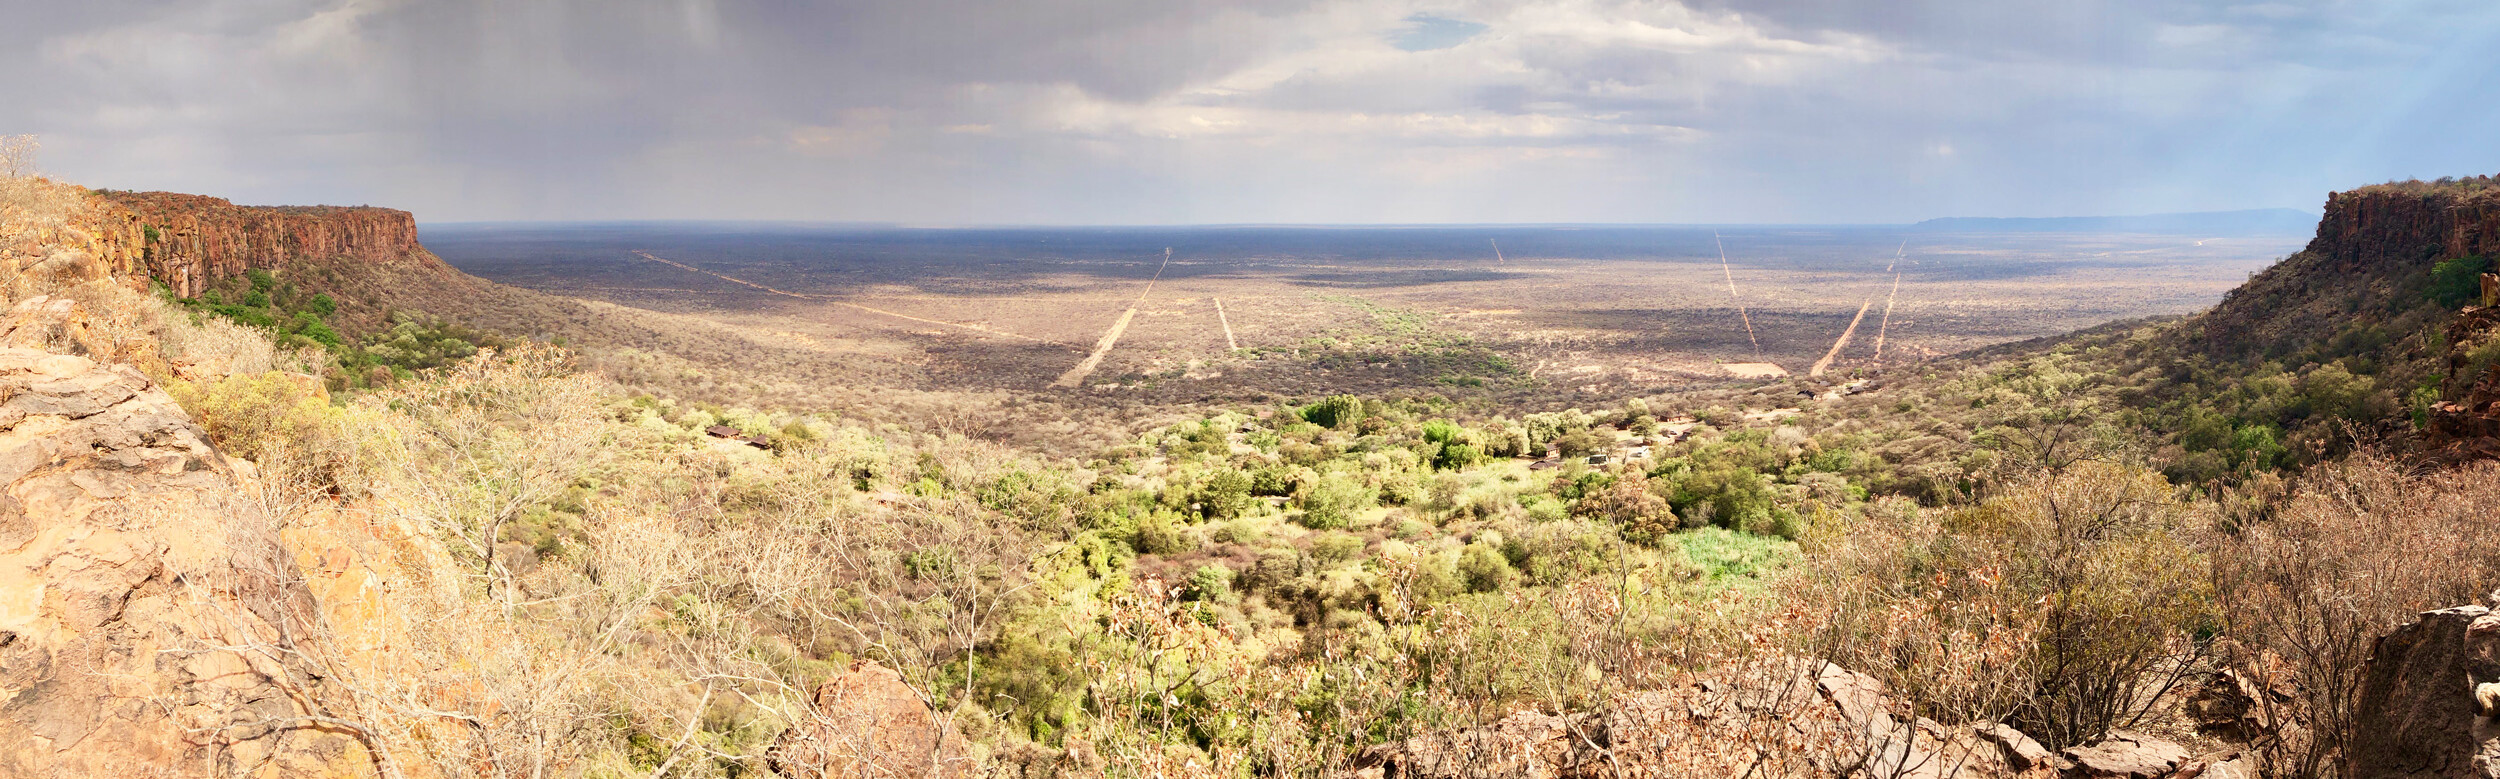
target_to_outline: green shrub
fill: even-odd
[[[342,341],[339,335],[326,324],[319,315],[307,311],[296,314],[289,329],[289,334],[302,336],[324,346],[333,347],[341,345]]]
[[[1255,501],[1252,490],[1255,481],[1252,476],[1232,467],[1217,467],[1198,482],[1192,497],[1197,511],[1203,519],[1212,520],[1230,519],[1247,513]]]
[[[2493,271],[2493,260],[2482,256],[2472,256],[2444,261],[2436,264],[2431,271],[2431,296],[2439,305],[2455,308],[2480,299],[2480,275]]]
[[[1629,470],[1606,485],[1587,492],[1572,506],[1571,513],[1575,516],[1612,523],[1627,541],[1654,546],[1678,526],[1670,502],[1651,491],[1648,479],[1637,470]]]
[[[1320,534],[1312,543],[1310,554],[1321,566],[1332,566],[1354,561],[1361,557],[1365,544],[1362,538],[1348,533],[1332,531]]]
[[[1166,511],[1154,511],[1137,520],[1131,546],[1139,553],[1169,556],[1194,551],[1201,544],[1198,535],[1190,530],[1178,516]]]
[[[1517,573],[1501,550],[1499,534],[1488,534],[1491,538],[1481,538],[1462,549],[1456,567],[1460,580],[1469,592],[1497,592],[1508,588],[1517,577]]]
[[[321,390],[304,380],[277,371],[256,375],[235,375],[212,381],[172,381],[165,388],[208,432],[211,440],[224,452],[257,461],[317,446],[333,437],[333,425],[339,413],[324,398]]]
[[[1350,395],[1336,395],[1308,405],[1299,410],[1298,415],[1304,420],[1324,428],[1335,429],[1353,425],[1365,416],[1361,400]]]
[[[1295,501],[1303,511],[1300,521],[1304,526],[1315,529],[1342,529],[1350,525],[1356,514],[1372,507],[1376,499],[1375,491],[1356,477],[1331,471],[1305,482],[1295,496]]]
[[[1232,585],[1235,575],[1233,570],[1222,565],[1208,564],[1199,567],[1192,572],[1184,589],[1183,597],[1190,600],[1220,602],[1231,601],[1234,595]]]
[[[1612,441],[1612,437],[1598,433],[1592,430],[1582,429],[1564,435],[1554,440],[1554,446],[1561,457],[1576,458],[1602,452]]]

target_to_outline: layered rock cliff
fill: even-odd
[[[145,238],[143,260],[147,272],[185,297],[198,294],[209,282],[243,273],[250,268],[278,269],[295,262],[427,263],[439,265],[430,255],[421,255],[413,215],[403,210],[369,207],[240,207],[222,198],[159,192],[104,192],[101,199],[110,207],[97,220],[108,234],[138,234]]]

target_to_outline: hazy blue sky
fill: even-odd
[[[2308,2],[1695,0],[1691,2],[930,1],[805,3],[728,0],[0,0],[0,133],[40,133],[48,172],[90,186],[194,191],[255,203],[374,203],[413,209],[423,219],[740,218],[979,223],[1366,222],[1869,222],[1956,215],[2031,216],[2316,206],[2328,190],[2393,178],[2500,172],[2500,3],[2482,0]]]

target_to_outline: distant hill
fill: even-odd
[[[2249,210],[2117,216],[2009,218],[1991,217],[1949,217],[1926,220],[1913,225],[1913,229],[1936,232],[2103,232],[2177,234],[2211,236],[2309,233],[2314,228],[2319,217],[2316,213],[2294,209],[2258,209]]]

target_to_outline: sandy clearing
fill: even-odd
[[[1788,375],[1788,371],[1775,363],[1765,362],[1752,362],[1748,363],[1724,363],[1718,366],[1733,376],[1745,378],[1775,378]]]

